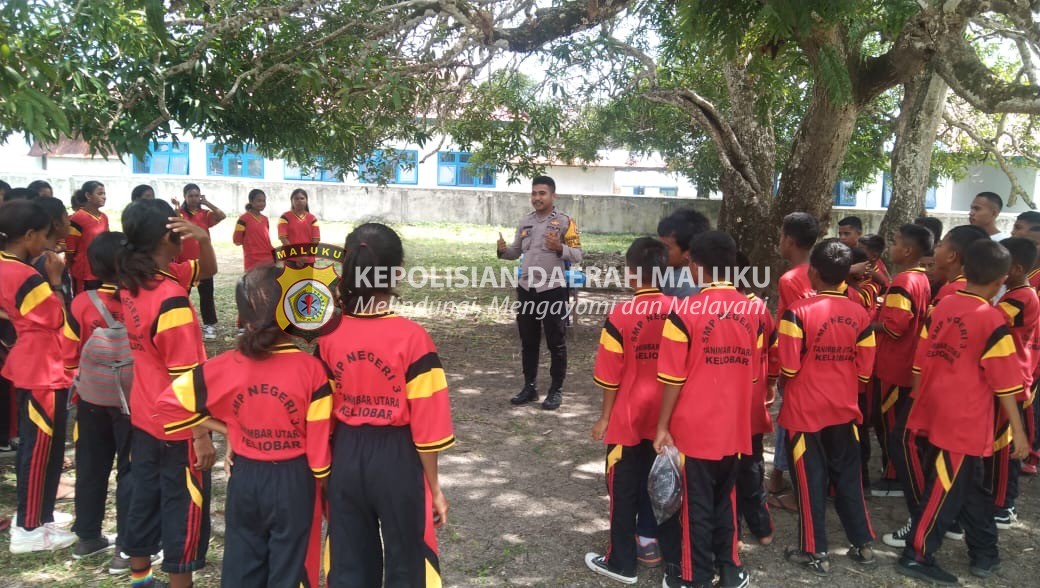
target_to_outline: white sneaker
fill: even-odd
[[[217,336],[215,325],[203,325],[202,330],[203,340],[216,340]]]
[[[42,526],[50,527],[58,529],[68,529],[74,521],[74,515],[55,510],[52,513],[53,522],[45,523]],[[20,523],[17,514],[13,517],[12,528],[20,526]]]
[[[12,524],[11,531],[11,536],[9,549],[12,554],[20,554],[43,551],[52,551],[72,546],[77,540],[76,534],[54,527],[42,526],[30,531]]]

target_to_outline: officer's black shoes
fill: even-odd
[[[510,400],[511,404],[519,406],[531,402],[536,402],[539,397],[536,387],[534,383],[526,383],[522,390]]]
[[[896,566],[897,572],[903,575],[940,585],[951,586],[960,584],[957,576],[945,571],[937,565],[928,565],[903,556],[897,560]]]
[[[545,410],[555,410],[559,408],[562,402],[562,385],[553,384],[550,388],[545,399],[542,404],[542,408]]]

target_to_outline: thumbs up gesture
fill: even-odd
[[[498,253],[504,252],[507,246],[507,244],[501,232],[499,232],[499,238],[497,242],[497,249]]]

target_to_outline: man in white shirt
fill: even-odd
[[[1003,206],[1003,199],[995,193],[986,191],[976,195],[970,207],[969,218],[969,223],[985,230],[990,236],[992,240],[999,242],[1004,239],[1009,238],[1010,234],[1000,231],[995,224]]]

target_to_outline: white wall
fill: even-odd
[[[969,210],[971,202],[977,193],[984,191],[994,192],[1001,196],[1005,202],[1004,212],[1012,212],[1016,213],[1031,209],[1020,199],[1012,206],[1006,205],[1011,189],[1011,183],[1005,174],[998,168],[990,166],[972,166],[968,171],[968,176],[963,180],[952,184],[952,199],[951,206],[953,210]],[[1031,195],[1035,201],[1038,195],[1038,184],[1037,180],[1038,170],[1031,168],[1015,168],[1014,172],[1017,179],[1025,191]]]

